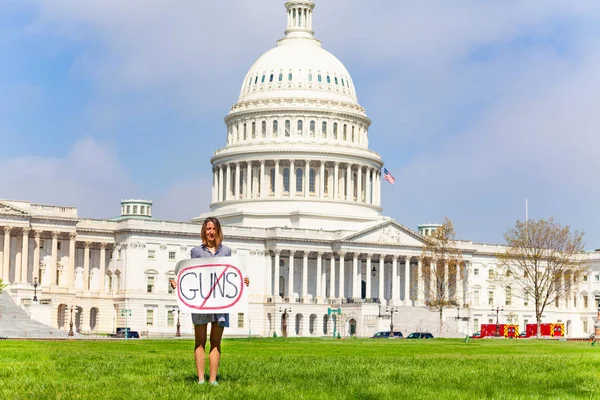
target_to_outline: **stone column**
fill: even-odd
[[[10,233],[13,227],[8,226],[4,226],[4,241],[3,254],[2,275],[2,279],[5,283],[9,283],[10,265]]]
[[[291,249],[289,259],[289,265],[288,272],[289,270],[288,285],[288,295],[291,299],[293,297],[294,289],[294,259],[295,251]]]
[[[74,280],[75,262],[76,236],[77,236],[76,232],[71,232],[69,235],[70,240],[69,245],[69,261],[67,273],[67,285],[69,289],[74,289]]]
[[[352,176],[351,169],[352,165],[348,163],[346,169],[346,183],[345,187],[346,191],[346,201],[350,201],[353,197],[353,193]]]
[[[279,160],[275,160],[275,171],[274,176],[275,180],[274,185],[274,193],[276,198],[277,198],[281,197],[281,193],[280,188],[281,190],[280,170],[280,162]]]
[[[83,284],[83,292],[85,293],[89,292],[89,283],[90,267],[89,262],[90,252],[90,248],[91,242],[87,241],[85,242],[84,243],[84,261]]]
[[[303,255],[303,259],[302,280],[302,298],[306,298],[308,294],[308,260],[309,252],[305,251]]]
[[[397,305],[400,300],[398,278],[398,261],[399,257],[397,256],[393,256],[392,261],[392,288],[391,305]]]
[[[218,193],[218,200],[219,202],[223,201],[223,195],[224,187],[223,182],[224,184],[223,173],[223,166],[219,166],[218,168],[219,172],[219,176]]]
[[[217,173],[215,169],[213,167],[213,176],[212,195],[212,201],[213,203],[217,201],[216,200],[215,197],[218,192],[217,191],[217,184],[218,186],[217,179]]]
[[[357,202],[361,203],[363,202],[362,187],[362,171],[363,167],[360,165],[358,165],[357,178],[357,184],[356,182],[357,188]]]
[[[339,195],[339,162],[335,162],[334,167],[334,180],[332,189],[333,195],[333,199],[337,200],[340,196]]]
[[[100,295],[105,293],[106,261],[106,251],[107,243],[101,243],[100,254],[100,261],[99,272],[100,278],[99,291]]]
[[[296,197],[296,186],[297,184],[295,166],[295,160],[291,159],[293,160],[290,160],[290,189],[289,194],[290,192],[290,198],[292,198]]]
[[[424,305],[424,301],[425,297],[424,295],[425,287],[425,278],[423,262],[420,256],[416,259],[418,260],[417,273],[419,275],[415,281],[417,284],[417,296],[416,300],[418,305]]]
[[[57,268],[58,246],[58,240],[59,232],[55,231],[52,234],[51,262],[50,279],[49,286],[57,286]]]
[[[358,282],[358,253],[354,253],[353,255],[352,284],[352,297],[356,299],[360,297],[359,285]]]
[[[245,198],[249,200],[252,196],[252,163],[251,161],[247,161],[247,165],[246,170],[247,174],[246,181],[246,191]]]
[[[32,263],[32,279],[37,278],[40,283],[39,271],[40,267],[40,243],[41,231],[34,231],[34,251]]]
[[[379,258],[379,269],[378,267],[379,280],[378,297],[381,303],[385,305],[384,288],[384,271],[385,259],[385,255],[380,255]]]
[[[368,299],[372,298],[371,289],[371,278],[372,258],[373,254],[369,253],[368,255],[367,253],[366,272],[365,281],[366,285],[365,298]]]
[[[29,240],[29,236],[30,228],[24,228],[22,232],[22,250],[21,267],[20,271],[21,273],[19,277],[15,276],[15,281],[17,278],[19,282],[26,283],[28,282],[28,266]]]
[[[266,280],[265,284],[267,297],[269,297],[273,295],[273,286],[272,282],[273,270],[273,265],[274,259],[271,255],[270,251],[267,251],[268,257],[268,266],[266,269],[265,280]],[[266,258],[265,261],[266,263]]]
[[[275,255],[274,276],[275,274],[273,281],[274,287],[274,291],[273,295],[275,298],[279,298],[280,296],[279,282],[280,272],[280,258],[281,250],[274,250]]]
[[[344,251],[339,253],[340,258],[339,271],[339,298],[345,298],[345,287],[344,283],[345,279],[345,255]]]
[[[265,160],[261,160],[260,167],[260,186],[259,188],[260,192],[259,197],[263,199],[266,195],[267,189],[266,191],[265,184]]]
[[[376,169],[375,174],[375,187],[376,189],[374,197],[376,201],[375,200],[375,205],[379,206],[381,205],[380,201],[381,197],[380,176],[380,171]]]
[[[225,189],[225,201],[230,200],[231,198],[231,164],[228,163],[226,167],[226,181],[227,181]]]
[[[237,200],[241,197],[239,195],[240,191],[240,185],[241,181],[240,174],[240,163],[236,161],[235,166],[235,172],[234,195],[234,199]]]
[[[305,165],[304,172],[305,170],[304,183],[304,197],[307,198],[309,197],[310,183],[310,162],[311,161],[307,160],[305,161]]]
[[[409,256],[405,256],[405,278],[404,287],[405,297],[404,301],[407,306],[413,305],[410,297],[410,261],[411,257]]]
[[[320,199],[324,198],[325,186],[325,162],[321,160],[320,164],[319,181],[319,199]]]
[[[335,284],[336,275],[335,270],[335,263],[336,265],[335,258],[335,253],[332,253],[331,257],[330,266],[330,294],[329,298],[331,299],[335,299],[336,297]]]
[[[322,295],[321,287],[322,279],[322,260],[323,252],[317,252],[317,256],[316,277],[316,286],[315,297],[320,300],[323,296]]]

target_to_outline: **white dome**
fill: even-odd
[[[349,73],[343,64],[333,55],[321,47],[321,43],[313,37],[311,27],[312,17],[309,12],[306,20],[297,22],[290,17],[288,21],[288,27],[285,38],[280,40],[276,47],[263,54],[253,65],[248,72],[242,85],[239,102],[262,100],[278,100],[284,98],[306,98],[316,100],[358,104],[354,85]],[[310,1],[303,4],[313,5]]]

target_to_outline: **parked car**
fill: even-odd
[[[116,333],[117,334],[111,335],[110,336],[110,337],[117,338],[126,338],[124,337],[131,338],[138,338],[140,337],[138,332],[129,330],[128,331],[124,330],[121,330]]]
[[[403,338],[403,336],[402,332],[398,331],[394,332],[394,336],[392,337],[390,336],[390,332],[388,331],[384,331],[380,332],[377,332],[374,336],[373,334],[372,338],[380,338],[378,339],[387,338],[391,339],[394,338]]]
[[[412,333],[405,338],[407,339],[432,339],[434,338],[432,334],[428,332],[414,332]]]

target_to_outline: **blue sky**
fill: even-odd
[[[586,232],[587,249],[600,248],[598,171],[600,72],[600,5],[596,0],[394,1],[317,0],[314,19],[315,36],[348,67],[357,88],[359,100],[373,121],[370,131],[370,147],[381,154],[397,184],[383,186],[384,213],[413,229],[421,222],[440,222],[446,215],[454,221],[459,238],[482,242],[502,243],[505,230],[524,217],[527,197],[530,218],[551,218]],[[80,216],[111,217],[118,213],[120,198],[140,197],[153,199],[155,217],[185,221],[209,209],[211,179],[209,158],[214,150],[225,145],[224,117],[237,98],[243,77],[254,61],[283,36],[286,20],[283,0],[231,1],[96,0],[82,1],[6,0],[0,3],[0,166],[0,198],[78,206]]]

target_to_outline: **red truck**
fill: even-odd
[[[496,337],[496,334],[498,331],[499,337],[510,338],[516,338],[519,336],[519,332],[518,325],[514,324],[498,324],[500,325],[492,324],[482,324],[480,331],[472,336],[473,338]]]
[[[564,323],[541,323],[540,326],[540,335],[544,337],[565,337],[565,328]],[[537,337],[537,324],[526,324],[526,337]]]

